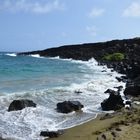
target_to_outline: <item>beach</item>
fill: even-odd
[[[111,114],[104,114],[98,115],[98,117],[97,118],[90,121],[81,125],[65,130],[64,134],[60,136],[57,138],[53,138],[50,140],[139,140],[140,138],[140,104],[138,105],[135,104],[134,106],[135,107],[130,110],[124,109],[124,108],[118,111]]]
[[[0,54],[1,60],[1,89],[0,103],[1,101],[0,110],[0,137],[7,140],[7,139],[34,140],[43,140],[49,137],[55,140],[115,140],[139,140],[140,126],[140,107],[139,103],[140,89],[140,63],[139,52],[140,46],[135,44],[140,44],[139,39],[129,39],[127,40],[121,40],[102,43],[75,46],[61,47],[46,50],[16,54],[2,53]],[[76,51],[78,51],[79,55],[75,55]],[[60,130],[65,131],[59,133]],[[87,53],[83,52],[85,49]]]
[[[0,131],[1,137],[6,139],[11,138],[25,140],[23,139],[32,140],[41,139],[40,134],[43,131],[49,130],[50,131],[54,131],[62,129],[65,129],[76,126],[89,120],[96,117],[97,114],[101,114],[102,112],[100,103],[110,95],[103,93],[109,88],[117,90],[115,87],[123,86],[125,88],[125,82],[118,82],[115,76],[120,77],[121,75],[104,66],[99,66],[95,59],[91,59],[88,61],[78,61],[71,59],[50,58],[40,57],[38,55],[24,56],[18,56],[13,53],[1,53],[0,57],[2,62],[0,70],[1,80],[0,93],[1,91],[0,102]],[[83,108],[81,113],[75,113],[73,109],[67,114],[60,112],[56,110],[57,104],[66,101],[71,101],[75,103],[74,101],[81,104]],[[28,102],[32,105],[25,105],[26,108],[22,107],[16,109],[10,106],[11,104],[17,102],[19,107],[21,102],[21,105]]]
[[[101,1],[97,0],[79,0],[74,1],[68,0],[0,0],[0,140],[140,140],[140,32],[139,28],[140,18],[140,0],[123,0],[125,1],[105,0]]]

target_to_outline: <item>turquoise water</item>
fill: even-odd
[[[7,55],[1,54],[0,57],[0,84],[1,82],[0,91],[2,93],[8,93],[27,90],[37,89],[41,89],[53,87],[62,86],[69,86],[73,81],[78,82],[82,81],[78,78],[81,77],[82,79],[84,71],[81,68],[82,64],[73,63],[69,61],[63,61],[58,59],[40,58],[28,56],[19,56],[15,57]]]
[[[120,75],[115,72],[112,72],[104,66],[98,66],[98,63],[93,59],[84,62],[82,61],[77,61],[70,59],[59,59],[59,57],[53,58],[47,58],[39,57],[39,55],[29,56],[17,56],[13,53],[0,53],[0,136],[7,138],[11,138],[21,140],[43,140],[39,135],[40,131],[49,129],[50,130],[66,129],[82,123],[91,119],[95,118],[97,114],[102,112],[100,108],[100,103],[109,96],[103,92],[109,88],[115,89],[113,88],[121,85],[125,87],[125,83],[118,83],[115,77]],[[56,110],[56,104],[66,100],[78,100],[84,105],[83,112],[77,113],[74,112],[67,114],[58,113]],[[26,108],[20,111],[7,112],[10,103],[16,99],[28,99],[32,100],[37,104],[37,108]],[[76,91],[80,91],[83,92],[77,95]],[[106,70],[106,73],[101,71]]]

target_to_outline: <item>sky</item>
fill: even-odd
[[[87,43],[91,43],[103,41],[107,41],[115,39],[120,39],[129,38],[140,37],[140,0],[0,0],[0,51],[17,51],[15,52],[24,51],[41,50],[43,49],[61,46],[62,45]]]

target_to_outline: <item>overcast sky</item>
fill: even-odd
[[[131,38],[136,37],[140,37],[140,0],[0,0],[0,51],[24,51],[44,49],[52,47],[57,47],[61,45],[82,43],[91,42],[105,41],[114,39]]]

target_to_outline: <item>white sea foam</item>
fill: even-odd
[[[48,57],[46,58],[53,59],[60,59],[60,57],[58,56],[54,57]]]
[[[31,54],[33,55],[29,55],[29,56],[37,58],[45,58],[43,57],[42,57],[38,54]]]
[[[4,55],[15,57],[17,56],[16,53],[8,53]]]
[[[73,83],[69,86],[55,87],[48,89],[34,90],[11,94],[4,96],[0,96],[0,104],[1,102],[0,109],[0,132],[5,139],[9,136],[24,140],[40,140],[42,139],[39,135],[42,130],[47,130],[47,129],[51,130],[64,129],[69,128],[87,121],[94,118],[97,114],[102,112],[100,108],[100,104],[104,99],[109,96],[103,92],[109,88],[116,90],[114,87],[121,86],[125,87],[125,83],[118,82],[115,77],[121,75],[116,72],[111,72],[111,69],[109,69],[105,66],[98,66],[97,60],[93,59],[86,61],[77,61],[70,59],[66,59],[62,61],[71,61],[72,63],[76,63],[83,64],[79,66],[84,73],[83,79],[81,76],[81,83]],[[65,114],[58,113],[55,109],[58,102],[64,101],[65,100],[78,100],[84,105],[83,112],[79,113],[71,112],[73,113]],[[33,100],[37,104],[37,108],[26,108],[20,111],[7,112],[8,107],[11,102],[15,99],[24,99],[24,98]],[[106,73],[101,71],[106,70]],[[59,57],[54,59],[60,59]],[[82,93],[75,92],[79,91]]]

